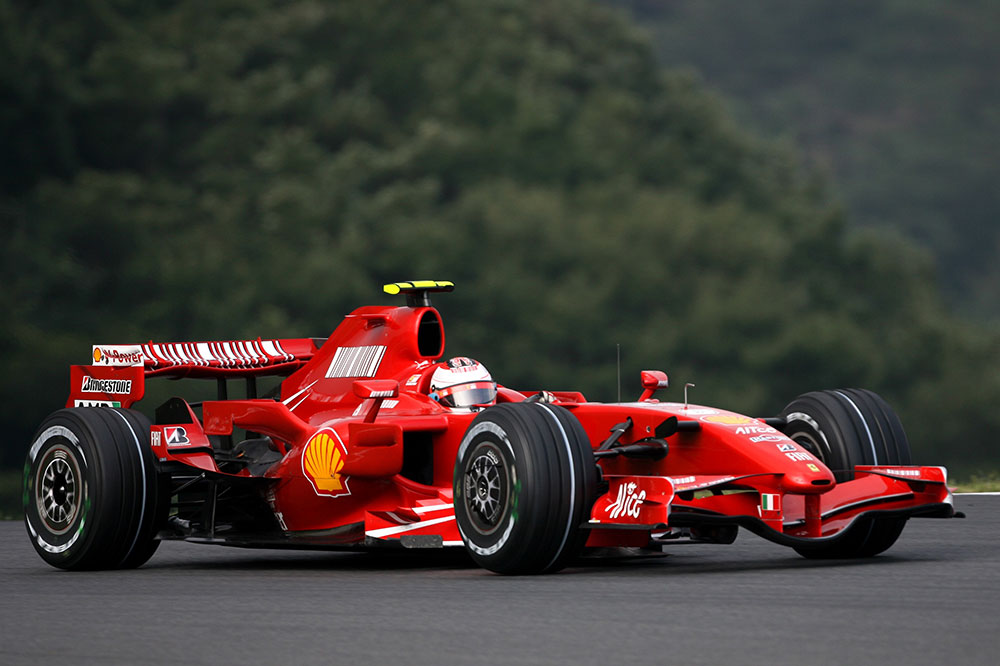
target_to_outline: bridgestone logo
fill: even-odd
[[[128,395],[131,391],[132,380],[104,379],[99,379],[84,375],[81,392],[89,392]]]

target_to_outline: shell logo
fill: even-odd
[[[312,485],[317,495],[335,497],[351,494],[347,482],[348,477],[340,475],[340,471],[343,467],[347,452],[345,445],[336,432],[329,428],[324,428],[313,435],[307,443],[302,456],[302,467],[303,473]]]
[[[103,356],[101,350],[95,347],[93,351],[93,359],[95,364],[99,364]]]
[[[704,422],[732,426],[739,426],[756,424],[760,426],[760,421],[749,417],[732,414],[718,414],[720,415],[705,416],[700,419]]]

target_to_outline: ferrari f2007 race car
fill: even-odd
[[[91,364],[71,367],[71,390],[65,407],[47,417],[31,444],[24,471],[25,520],[32,544],[45,562],[65,570],[139,567],[167,539],[245,547],[335,549],[464,547],[477,564],[503,574],[556,572],[586,547],[654,547],[687,541],[731,543],[740,527],[812,558],[868,557],[890,548],[909,518],[955,516],[944,467],[911,466],[908,442],[896,414],[873,392],[851,389],[813,392],[796,397],[777,417],[756,418],[713,407],[656,400],[655,394],[669,383],[663,371],[641,372],[642,393],[634,403],[595,403],[576,392],[515,390],[496,384],[482,365],[463,356],[441,363],[446,340],[441,319],[428,294],[454,289],[450,282],[422,281],[386,285],[385,292],[406,296],[406,306],[369,306],[352,311],[328,338],[94,346]],[[165,377],[215,380],[218,399],[194,403],[177,396],[155,407],[151,419],[133,406],[144,397],[146,380]],[[283,377],[272,394],[258,397],[258,378]],[[230,397],[237,379],[245,386],[245,397]]]

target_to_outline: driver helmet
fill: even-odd
[[[430,387],[431,395],[443,405],[454,408],[464,408],[491,405],[496,401],[497,387],[488,370],[476,360],[465,357],[454,357],[436,369],[432,375]]]

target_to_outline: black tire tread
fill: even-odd
[[[72,430],[80,440],[79,447],[86,458],[89,478],[87,482],[89,507],[84,531],[79,541],[63,554],[57,556],[38,550],[41,557],[54,566],[69,570],[96,570],[134,567],[144,563],[156,549],[155,533],[157,513],[162,514],[157,501],[159,494],[154,463],[148,441],[149,419],[135,410],[101,407],[79,407],[60,410],[50,415],[39,428],[39,434],[52,425],[60,425]]]
[[[485,418],[502,427],[511,439],[520,468],[519,521],[508,543],[500,551],[489,556],[480,556],[470,550],[470,555],[481,565],[498,573],[511,574],[537,574],[557,571],[579,552],[587,536],[587,530],[577,527],[587,520],[591,505],[596,497],[597,471],[590,444],[580,423],[564,408],[533,403],[504,403],[485,410],[473,424]],[[464,460],[456,460],[455,490],[462,481]],[[563,432],[569,445],[571,459],[567,456],[563,440]],[[464,519],[456,506],[456,512],[461,524]]]
[[[150,559],[160,545],[160,541],[155,538],[158,531],[165,524],[169,510],[168,484],[159,481],[155,462],[148,439],[152,421],[142,413],[131,409],[115,410],[126,419],[137,439],[142,456],[137,473],[145,474],[146,481],[147,513],[143,518],[132,549],[119,564],[118,568],[126,569],[140,566]]]
[[[819,457],[833,471],[838,483],[854,479],[854,465],[911,465],[910,449],[904,429],[895,413],[879,395],[864,389],[838,389],[840,390],[811,392],[799,396],[782,411],[782,416],[800,412],[809,415],[819,426],[829,446],[829,450]],[[795,547],[796,552],[810,559],[869,557],[879,554],[893,545],[900,535],[907,519],[881,519],[858,520],[849,527],[850,533],[832,545],[815,548]],[[793,437],[812,428],[803,422],[790,423],[786,434]]]

